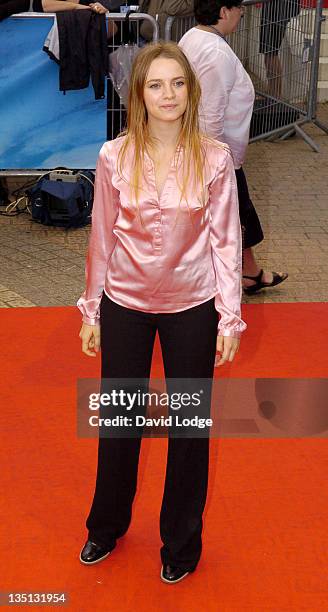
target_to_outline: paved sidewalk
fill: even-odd
[[[289,272],[289,278],[281,286],[244,299],[245,302],[267,302],[328,301],[328,268],[326,264],[328,253],[328,137],[314,127],[306,126],[306,131],[313,136],[320,147],[320,153],[316,154],[300,138],[292,138],[284,142],[268,143],[260,142],[250,146],[245,167],[252,196],[264,229],[265,239],[255,252],[264,268]],[[74,305],[84,288],[84,264],[89,232],[89,228],[67,231],[56,228],[47,228],[32,222],[28,214],[9,218],[0,215],[0,307]],[[328,125],[328,104],[320,105],[319,118]]]

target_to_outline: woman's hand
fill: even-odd
[[[89,325],[83,322],[79,335],[82,341],[82,352],[89,356],[95,357],[97,352],[99,352],[100,348],[100,324],[93,325]]]
[[[108,12],[108,9],[104,7],[101,3],[97,2],[93,3],[90,3],[89,6],[93,11],[98,13],[101,14]]]
[[[217,352],[220,353],[221,357],[216,356],[215,363],[215,367],[221,366],[227,361],[232,362],[235,356],[238,351],[240,343],[239,339],[229,336],[225,336],[219,335],[217,341]]]

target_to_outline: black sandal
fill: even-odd
[[[263,282],[262,279],[264,272],[262,268],[257,276],[251,276],[243,275],[243,278],[255,281],[255,284],[242,288],[246,295],[251,295],[265,288],[272,287],[276,286],[288,278],[288,273],[283,273],[281,274],[276,272],[272,272],[273,276],[273,279],[271,283]]]

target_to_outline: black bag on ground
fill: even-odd
[[[50,226],[56,226],[68,228],[74,228],[81,227],[90,223],[94,191],[94,176],[92,172],[88,171],[78,171],[68,175],[72,178],[68,179],[64,174],[53,172],[49,173],[42,178],[26,192],[28,198],[33,220],[42,224]]]
[[[9,200],[9,197],[8,190],[3,180],[1,178],[0,181],[0,206],[2,206],[8,204]]]

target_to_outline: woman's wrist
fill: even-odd
[[[83,316],[83,320],[82,318],[83,323],[91,326],[95,326],[100,324],[99,318],[92,318],[85,316]]]

